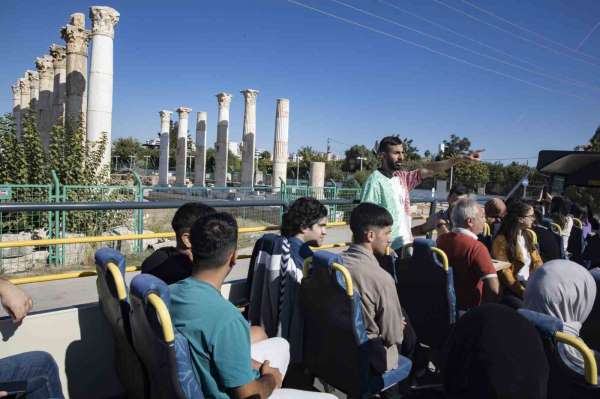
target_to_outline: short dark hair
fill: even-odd
[[[222,212],[212,213],[197,220],[194,224],[191,230],[191,240],[194,270],[204,270],[215,269],[221,266],[227,261],[227,257],[237,248],[238,232],[238,226],[234,217],[228,213]]]
[[[314,198],[308,197],[301,197],[293,202],[292,204],[284,214],[282,218],[281,233],[284,236],[288,237],[293,236],[301,232],[303,228],[309,228],[323,218],[328,214],[327,209],[321,202]]]
[[[469,191],[467,187],[462,184],[458,183],[452,186],[448,194],[448,196],[453,195],[460,196],[469,194]]]
[[[387,152],[390,146],[400,145],[404,144],[403,140],[398,136],[386,136],[379,142],[378,151],[378,153],[383,153]]]
[[[363,242],[363,238],[366,231],[370,228],[384,228],[393,225],[393,218],[387,209],[372,203],[361,203],[353,209],[350,218],[350,228],[353,234],[353,240],[358,243]]]
[[[177,235],[187,232],[189,232],[197,220],[207,215],[217,213],[214,208],[199,202],[189,202],[178,208],[173,217],[171,224],[174,231]]]

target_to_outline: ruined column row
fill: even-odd
[[[241,187],[252,188],[255,183],[256,113],[257,90],[247,89],[240,91],[244,97],[244,117],[241,150],[242,156]],[[217,102],[217,130],[215,148],[215,159],[214,178],[216,187],[225,187],[227,183],[228,157],[229,147],[229,124],[232,95],[224,92],[216,94]],[[289,99],[278,99],[276,108],[273,168],[273,189],[277,191],[281,185],[281,180],[285,183],[288,157]],[[177,111],[179,118],[177,137],[176,170],[175,186],[186,186],[187,162],[187,139],[189,114],[192,110],[186,107],[179,107]],[[206,152],[207,130],[207,112],[197,112],[196,129],[194,185],[205,186],[206,182]],[[172,111],[163,110],[159,112],[160,118],[160,146],[159,169],[159,185],[169,185],[168,171],[169,159],[169,137]]]
[[[119,20],[119,12],[109,7],[95,6],[90,8],[91,31],[86,29],[84,13],[75,13],[71,15],[68,24],[60,29],[60,35],[66,45],[50,44],[49,53],[35,59],[36,72],[29,70],[11,87],[13,95],[13,113],[16,123],[17,137],[22,137],[25,118],[30,114],[35,120],[44,148],[48,148],[52,126],[62,124],[71,131],[80,127],[84,128],[87,145],[94,145],[105,133],[108,140],[101,167],[109,165],[111,144],[113,68],[113,50],[114,28]],[[88,79],[88,47],[92,41],[92,57],[89,82]]]

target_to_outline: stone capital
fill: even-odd
[[[87,55],[88,44],[90,36],[90,32],[83,27],[69,24],[65,26],[61,29],[61,36],[66,43],[66,53],[78,53],[83,55]]]
[[[66,47],[55,44],[52,44],[49,48],[49,52],[52,59],[54,69],[60,69],[65,68],[66,64]]]
[[[232,95],[224,92],[221,92],[216,95],[219,107],[228,108],[230,105],[232,97]]]
[[[22,94],[29,95],[30,93],[30,86],[29,82],[27,78],[20,78],[18,82],[20,90]]]
[[[27,70],[26,72],[26,76],[31,85],[34,85],[39,83],[39,76],[37,72],[35,71]]]
[[[74,13],[70,15],[69,24],[74,26],[84,28],[85,30],[85,14],[83,13]]]
[[[159,113],[161,120],[170,119],[172,114],[172,111],[164,110],[160,110]]]
[[[246,101],[246,102],[251,103],[256,103],[256,99],[260,91],[251,89],[246,89],[244,90],[243,90],[239,93],[243,94]]]
[[[120,15],[117,11],[110,7],[102,6],[92,6],[90,9],[89,16],[92,21],[92,35],[104,35],[109,37],[114,38],[114,26],[118,23]]]
[[[49,55],[44,55],[44,56],[36,58],[36,63],[35,61],[36,68],[41,79],[53,79],[53,58]]]
[[[184,107],[180,107],[175,111],[179,114],[179,118],[182,119],[187,119],[189,115],[189,113],[193,110],[190,108]]]
[[[11,89],[14,97],[20,97],[21,93],[20,83],[18,80],[16,84],[11,86]]]

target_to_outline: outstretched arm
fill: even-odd
[[[449,169],[453,166],[461,162],[468,161],[480,161],[480,153],[485,150],[476,150],[462,156],[449,159],[441,161],[431,162],[421,169],[421,175],[423,178],[432,177],[434,174],[443,172]]]

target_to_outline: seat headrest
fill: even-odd
[[[306,259],[313,256],[315,254],[314,253],[310,247],[309,243],[304,243],[300,248],[299,252],[300,256],[304,259]]]
[[[553,337],[557,331],[563,331],[563,322],[559,319],[549,315],[526,309],[519,309],[518,312],[520,314],[530,321],[531,323],[535,325],[539,332],[548,337]]]
[[[314,252],[312,256],[313,258],[313,267],[324,267],[330,269],[332,268],[332,264],[335,263],[344,264],[339,254],[337,254],[324,250],[319,250],[321,251]]]
[[[106,264],[109,262],[114,262],[118,267],[123,277],[125,276],[125,265],[126,267],[125,257],[118,251],[112,248],[107,247],[103,247],[95,252],[95,261],[97,266],[104,270],[106,269]]]
[[[142,299],[146,298],[147,295],[151,293],[156,293],[165,302],[166,306],[170,308],[170,300],[169,289],[166,283],[160,279],[150,274],[140,274],[135,276],[131,282],[130,293],[135,296]]]
[[[413,243],[413,253],[412,258],[417,261],[426,261],[433,260],[438,266],[443,268],[443,265],[438,258],[432,251],[432,247],[435,247],[435,244],[433,240],[422,238],[416,238]]]

